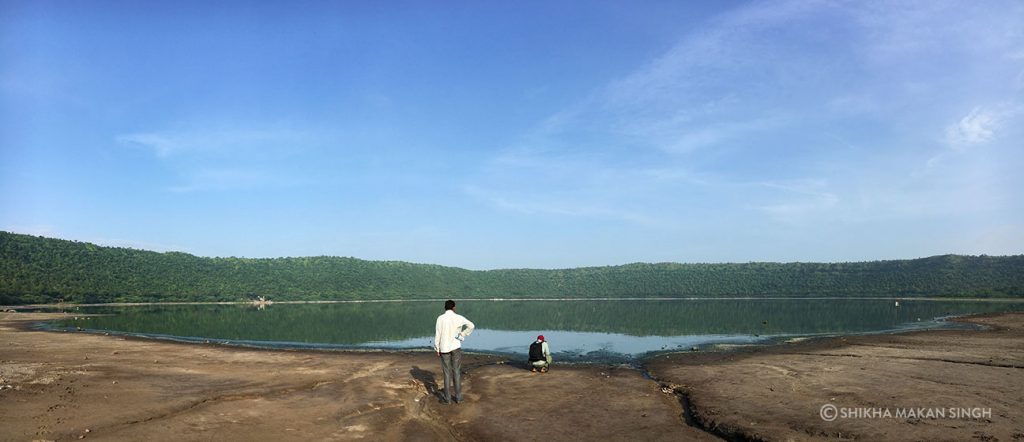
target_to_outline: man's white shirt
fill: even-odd
[[[460,348],[462,339],[471,334],[475,327],[473,323],[464,317],[451,310],[447,310],[437,318],[435,330],[434,347],[435,351],[442,353],[447,353]]]

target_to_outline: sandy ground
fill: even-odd
[[[244,349],[214,345],[183,344],[81,333],[26,331],[27,324],[56,314],[0,313],[0,440],[582,440],[706,440],[729,439],[804,440],[833,438],[872,440],[1024,440],[1024,313],[971,319],[994,327],[987,331],[932,331],[895,335],[840,338],[723,353],[694,353],[660,356],[645,364],[656,381],[629,367],[601,365],[558,367],[546,374],[531,373],[519,363],[486,356],[467,356],[463,364],[465,403],[451,406],[439,403],[436,393],[441,377],[438,359],[430,352],[325,352]],[[992,416],[974,419],[840,418],[828,423],[819,416],[820,406],[830,403],[838,407],[915,407],[990,407]]]
[[[556,368],[546,374],[533,373],[516,364],[504,364],[500,358],[468,355],[463,362],[465,404],[441,405],[436,394],[438,384],[443,384],[439,361],[433,353],[327,352],[241,349],[216,345],[183,344],[80,333],[24,331],[27,321],[43,319],[42,314],[0,313],[0,383],[13,386],[0,391],[0,440],[76,440],[80,438],[108,440],[404,440],[634,440],[639,435],[648,440],[714,440],[708,433],[682,424],[682,408],[674,394],[664,394],[656,384],[634,369],[602,366]]]
[[[789,440],[828,439],[861,440],[939,440],[1024,441],[1024,313],[969,318],[964,321],[990,326],[989,331],[937,330],[891,335],[855,336],[759,348],[753,351],[662,356],[646,364],[652,375],[687,396],[694,420],[719,434],[740,439]],[[830,403],[838,413],[834,422],[821,419],[821,408]],[[902,408],[909,416],[896,416]],[[945,410],[946,417],[939,416],[939,410]]]

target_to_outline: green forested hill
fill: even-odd
[[[373,261],[336,257],[279,258],[273,259],[207,258],[174,252],[165,253],[97,246],[93,244],[0,232],[0,304],[43,303],[62,299],[69,302],[214,301],[240,300],[262,295],[278,300],[308,300],[506,297],[671,297],[696,296],[1024,296],[1024,255],[1001,257],[947,255],[911,260],[848,263],[638,264],[556,270],[533,270],[527,269],[472,271],[459,268],[390,261]]]

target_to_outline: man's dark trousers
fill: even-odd
[[[454,398],[456,402],[462,402],[461,385],[461,359],[462,353],[461,349],[456,349],[448,353],[441,353],[440,357],[444,379],[444,398],[445,402],[451,402],[452,398],[452,387],[454,387]]]

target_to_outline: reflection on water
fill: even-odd
[[[898,306],[891,300],[805,299],[736,299],[726,300],[582,301],[460,301],[457,310],[476,324],[478,329],[464,344],[470,350],[523,353],[538,333],[549,338],[557,355],[584,359],[610,355],[632,356],[654,351],[678,349],[715,342],[749,342],[770,337],[873,332],[935,325],[934,318],[959,314],[1020,310],[1024,309],[1024,301],[1000,302],[902,300]],[[112,313],[108,316],[63,321],[58,326],[264,345],[393,348],[429,347],[435,319],[444,310],[441,302],[382,302],[376,303],[308,304],[276,304],[264,310],[245,305],[190,305],[83,308],[82,313]]]

